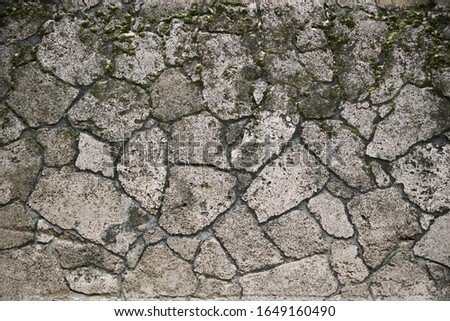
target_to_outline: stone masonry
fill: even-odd
[[[0,300],[450,300],[450,15],[448,1],[355,0],[319,1],[181,1],[60,1],[0,3]]]

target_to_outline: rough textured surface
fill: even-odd
[[[33,229],[34,225],[31,217],[20,202],[15,202],[0,209],[0,229],[2,236],[0,243],[0,249],[6,249],[16,247],[26,243],[32,241],[34,236]]]
[[[230,261],[227,257],[226,254],[217,240],[211,239],[206,241],[201,245],[199,254],[197,256],[194,262],[194,271],[203,274],[215,277],[221,279],[230,279],[234,276],[236,272],[236,268]]]
[[[13,141],[18,138],[25,127],[23,123],[4,105],[0,103],[0,144],[5,144]]]
[[[86,294],[115,294],[119,292],[119,282],[118,277],[98,269],[92,268],[83,267],[70,272],[65,278],[67,281],[70,289],[76,292],[80,292]]]
[[[82,170],[89,170],[96,173],[99,172],[104,176],[109,177],[114,177],[114,160],[110,154],[111,149],[109,145],[100,141],[89,135],[81,133],[79,139],[78,147],[79,153],[75,163],[76,166]]]
[[[44,159],[47,166],[60,166],[65,165],[71,162],[75,159],[77,152],[76,148],[78,136],[77,132],[73,128],[59,127],[54,128],[43,128],[38,130],[36,135],[37,141],[44,149]]]
[[[331,265],[333,269],[337,272],[340,282],[346,284],[346,283],[363,281],[369,274],[368,269],[364,264],[362,260],[358,255],[358,250],[357,246],[347,243],[343,241],[335,241],[331,246]]]

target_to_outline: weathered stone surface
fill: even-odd
[[[307,72],[313,80],[317,81],[326,82],[331,82],[333,79],[334,73],[333,69],[334,65],[334,60],[332,51],[329,49],[324,50],[319,50],[311,52],[299,53],[298,56],[299,62],[305,66]]]
[[[123,44],[130,53],[131,50],[132,54],[124,53],[119,53],[115,58],[115,69],[113,75],[118,78],[123,78],[139,84],[147,84],[151,78],[153,78],[165,68],[163,55],[161,49],[163,42],[159,36],[150,32],[143,32],[138,35],[132,34],[133,35],[131,43]]]
[[[82,267],[68,273],[65,278],[68,283],[69,288],[74,291],[81,293],[92,295],[93,294],[115,294],[120,291],[119,282],[119,277],[95,268]]]
[[[319,225],[313,219],[309,217],[305,211],[295,210],[273,220],[268,223],[266,232],[274,242],[283,252],[286,256],[298,259],[310,256],[315,254],[322,253],[326,250],[327,246],[323,233]]]
[[[426,265],[428,271],[431,276],[435,281],[436,287],[440,290],[440,294],[438,298],[443,300],[448,301],[450,297],[450,270],[444,266],[436,263],[428,262]]]
[[[53,124],[59,121],[72,101],[78,93],[78,90],[55,79],[49,75],[41,72],[37,63],[32,63],[18,68],[13,72],[14,88],[7,100],[8,105],[32,127],[48,124]]]
[[[372,300],[372,297],[369,291],[369,286],[365,283],[361,283],[357,284],[347,284],[343,286],[340,290],[340,293],[332,297],[332,299],[344,301],[355,301]]]
[[[209,224],[221,213],[231,206],[235,199],[235,193],[233,188],[236,183],[236,179],[229,174],[206,167],[197,167],[175,166],[170,169],[169,185],[166,190],[159,222],[161,227],[171,234],[193,234],[200,230]]]
[[[450,104],[445,100],[437,96],[427,89],[418,88],[412,85],[406,85],[395,99],[395,109],[393,113],[379,123],[372,142],[367,147],[367,155],[374,157],[392,161],[398,156],[403,155],[414,143],[428,139],[449,127],[450,113]]]
[[[0,229],[2,236],[0,240],[0,249],[6,249],[16,247],[33,240],[34,234],[33,232],[34,224],[32,219],[25,209],[22,203],[18,202],[15,202],[0,208]]]
[[[106,63],[106,58],[101,55],[101,43],[97,35],[87,29],[82,29],[80,21],[68,17],[64,17],[59,21],[48,21],[44,27],[48,32],[43,38],[38,48],[37,57],[41,64],[46,68],[50,70],[58,77],[67,82],[72,84],[87,85],[91,84],[103,74],[103,67]]]
[[[311,77],[304,66],[299,60],[294,50],[288,50],[280,54],[268,54],[264,55],[266,67],[268,74],[268,79],[271,83],[284,84],[288,84],[294,86],[302,92],[307,90],[312,81]]]
[[[173,19],[170,23],[170,30],[164,38],[166,63],[169,65],[181,65],[187,60],[191,59],[197,56],[197,44],[195,38],[197,35],[197,30],[192,28],[192,26],[184,23],[181,19]]]
[[[289,263],[279,266],[267,271],[249,274],[241,277],[240,282],[243,289],[243,297],[257,296],[262,297],[267,299],[279,297],[291,298],[312,297],[324,297],[330,295],[337,290],[338,284],[329,267],[326,258],[320,255],[316,255],[295,262]]]
[[[55,128],[43,128],[38,130],[37,133],[36,138],[38,142],[44,149],[44,159],[47,166],[60,166],[65,165],[71,162],[75,159],[77,152],[76,148],[78,136],[77,132],[71,128],[61,127]]]
[[[0,147],[0,177],[2,177],[0,184],[0,204],[5,204],[14,199],[18,198],[24,202],[28,196],[32,191],[37,176],[39,171],[40,163],[40,152],[36,143],[29,138],[25,138],[8,145]]]
[[[6,144],[17,139],[25,127],[23,123],[4,105],[0,103],[0,144]]]
[[[199,240],[195,238],[183,237],[170,237],[167,241],[167,245],[175,252],[179,254],[180,256],[189,261],[193,259],[195,254],[196,254],[200,241]]]
[[[119,177],[121,183],[126,192],[137,199],[143,207],[150,211],[151,214],[155,214],[161,203],[162,196],[167,170],[165,158],[165,151],[167,143],[167,138],[165,132],[156,127],[140,132],[130,139],[125,148],[121,161],[117,166],[117,170]]]
[[[111,181],[89,173],[79,172],[74,172],[67,168],[59,170],[45,169],[39,182],[29,201],[29,205],[49,221],[65,229],[75,229],[85,238],[105,245],[113,251],[122,253],[127,251],[129,246],[136,237],[136,232],[145,221],[139,221],[145,215],[133,202],[130,198],[118,192]]]
[[[371,164],[372,173],[374,174],[375,180],[378,186],[384,188],[382,187],[387,187],[391,184],[391,180],[390,178],[379,163],[374,161]]]
[[[340,282],[346,284],[352,282],[359,282],[364,280],[369,274],[369,272],[367,268],[364,264],[362,260],[358,255],[358,250],[356,245],[350,244],[343,241],[335,241],[331,246],[331,255],[330,259],[332,268],[337,272]]]
[[[309,200],[308,205],[309,210],[313,213],[320,222],[322,226],[327,233],[340,238],[348,238],[354,235],[353,228],[349,221],[345,211],[345,206],[339,199],[334,197],[326,191],[323,192]]]
[[[290,150],[289,150],[271,164],[267,165],[253,181],[243,198],[255,211],[259,221],[263,222],[273,216],[281,214],[297,205],[303,200],[309,197],[322,188],[328,178],[328,174],[324,167],[319,164],[301,145],[296,145]]]
[[[345,184],[340,180],[334,176],[331,176],[326,185],[327,190],[334,195],[345,199],[350,199],[354,194],[354,193],[350,187]]]
[[[36,241],[40,243],[50,243],[61,231],[58,229],[56,229],[44,219],[39,219],[36,225]]]
[[[80,133],[78,147],[79,153],[75,165],[82,170],[88,170],[92,171],[96,173],[98,172],[107,177],[114,177],[114,160],[111,154],[111,146],[96,139],[90,135],[82,133]]]
[[[151,228],[145,233],[143,237],[146,244],[154,244],[166,238],[166,234],[161,228],[156,226]]]
[[[432,79],[434,87],[440,89],[445,96],[450,97],[450,68],[445,68],[432,72]]]
[[[323,118],[332,116],[334,112],[339,105],[340,99],[340,91],[337,85],[332,86],[316,83],[309,89],[298,103],[299,110],[306,118],[313,119]]]
[[[240,205],[230,211],[217,220],[213,228],[215,235],[219,238],[238,266],[241,271],[248,272],[275,265],[282,262],[282,257],[276,248],[265,238],[262,230],[255,219],[246,206]]]
[[[154,116],[164,121],[168,121],[203,110],[203,100],[199,88],[191,81],[178,69],[174,68],[171,68],[164,71],[155,82],[152,88],[151,94],[153,105],[152,112]]]
[[[139,262],[141,256],[145,249],[146,245],[146,244],[144,240],[145,239],[139,238],[132,245],[128,251],[126,255],[126,263],[129,268],[134,269],[137,265]]]
[[[51,249],[47,246],[36,245],[24,247],[13,251],[2,251],[0,254],[0,281],[2,285],[0,288],[0,300],[61,300],[69,298],[69,290],[66,286],[56,259],[51,253]]]
[[[253,109],[252,96],[252,85],[259,77],[258,72],[258,68],[251,55],[255,39],[246,39],[245,43],[239,35],[223,34],[215,34],[199,33],[198,38],[199,53],[203,56],[201,75],[204,84],[203,95],[208,105],[209,109],[223,119],[234,119],[250,115]]]
[[[373,128],[373,123],[377,115],[370,107],[369,103],[365,102],[361,103],[355,103],[357,104],[345,103],[342,107],[341,116],[346,120],[353,126],[357,128],[357,129],[363,138],[368,139],[371,137]]]
[[[437,218],[431,226],[429,230],[422,238],[419,242],[417,242],[414,248],[414,254],[418,256],[424,257],[431,260],[445,265],[450,267],[450,214],[445,215]]]
[[[164,245],[157,245],[152,247],[147,248],[142,257],[140,263],[134,271],[129,271],[124,275],[123,284],[124,295],[126,299],[146,299],[164,297],[168,297],[187,296],[192,294],[196,291],[197,281],[189,264],[173,255],[171,251]]]
[[[430,214],[422,213],[420,216],[419,221],[421,226],[423,230],[428,230],[429,227],[431,223],[434,219],[434,216]]]
[[[220,168],[228,168],[226,153],[222,139],[224,131],[224,127],[217,119],[206,113],[185,117],[174,124],[171,129],[171,135],[172,139],[169,148],[169,161],[176,163],[195,164],[207,164],[216,166]]]
[[[450,190],[450,173],[448,169],[450,166],[450,145],[448,144],[439,147],[432,144],[428,144],[424,146],[417,146],[407,155],[393,163],[392,175],[396,180],[396,182],[403,184],[405,193],[411,201],[420,206],[423,210],[431,212],[440,211],[444,211],[450,208],[450,193],[447,192]]]
[[[350,186],[366,190],[371,187],[371,180],[367,173],[367,167],[364,161],[364,145],[361,139],[356,135],[339,120],[327,120],[322,122],[312,121],[305,122],[303,125],[302,137],[308,145],[309,150],[318,156],[324,164],[334,171],[337,175],[347,182]]]
[[[389,189],[377,190],[355,197],[348,204],[348,209],[351,216],[351,219],[359,233],[358,240],[364,250],[363,257],[365,262],[371,267],[376,267],[397,247],[400,241],[411,239],[420,232],[420,227],[416,217],[418,211],[408,203],[402,199],[400,194],[394,187]]]
[[[10,46],[0,45],[0,61],[2,61],[2,65],[0,67],[0,97],[3,97],[7,93],[11,86],[11,80],[12,62],[12,58],[15,52],[14,47]]]
[[[206,300],[239,300],[240,296],[241,289],[239,285],[229,282],[215,279],[211,278],[199,277],[200,282],[197,290],[193,296]]]
[[[194,261],[194,271],[203,274],[221,279],[227,280],[232,278],[236,273],[236,267],[231,263],[223,249],[220,244],[216,239],[208,239],[201,245],[199,253]]]
[[[296,46],[300,52],[308,51],[312,51],[325,48],[327,44],[327,39],[325,34],[322,29],[316,28],[305,28],[305,30],[298,31],[296,37],[295,41]]]
[[[125,82],[110,79],[106,81],[96,83],[85,96],[76,103],[68,113],[69,120],[73,126],[84,129],[88,129],[94,134],[108,141],[121,141],[128,137],[131,132],[141,127],[144,122],[149,115],[149,97],[143,89]]]
[[[402,248],[400,252],[393,257],[388,264],[383,266],[371,276],[370,288],[375,300],[428,300],[432,298],[436,292],[436,288],[433,281],[428,276],[424,269],[414,261],[410,250]]]

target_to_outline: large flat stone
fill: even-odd
[[[112,295],[116,294],[120,291],[119,282],[119,277],[108,273],[96,268],[82,267],[68,273],[65,278],[67,282],[70,289],[77,292],[90,295],[95,294],[107,294]]]
[[[221,279],[227,280],[232,278],[236,273],[236,267],[231,263],[223,249],[218,241],[214,239],[207,240],[201,245],[200,250],[194,261],[194,271],[202,274],[215,277]]]

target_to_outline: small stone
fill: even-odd
[[[364,150],[365,146],[362,140],[356,135],[339,120],[327,120],[322,122],[314,121],[308,121],[303,124],[302,138],[308,145],[309,150],[319,157],[321,161],[352,187],[358,188],[362,190],[368,190],[371,186],[371,180],[367,173],[367,167],[364,161]]]
[[[11,142],[17,139],[25,128],[24,124],[4,105],[0,103],[0,144],[6,144]]]
[[[282,262],[282,257],[276,248],[266,239],[262,230],[259,226],[257,221],[249,211],[246,206],[240,205],[225,214],[217,220],[213,227],[214,232],[225,248],[235,261],[240,270],[244,272],[248,272],[265,268],[278,264]]]
[[[61,127],[55,128],[43,128],[38,130],[36,136],[38,143],[42,145],[44,149],[44,158],[47,166],[61,166],[72,162],[76,158],[77,151],[76,147],[78,138],[78,133],[71,128]]]
[[[68,283],[69,288],[74,291],[90,295],[95,294],[116,294],[120,291],[119,282],[119,277],[95,268],[82,267],[76,270],[72,271],[67,274],[65,278]]]
[[[315,255],[295,262],[287,263],[269,270],[245,275],[239,280],[243,289],[243,296],[251,298],[253,296],[264,298],[267,300],[283,297],[287,299],[299,299],[303,297],[312,298],[322,298],[330,295],[336,291],[338,287],[338,282],[334,277],[326,258],[321,255]]]
[[[90,89],[88,93],[75,104],[68,113],[70,123],[75,127],[89,130],[94,134],[107,141],[124,141],[135,130],[141,127],[146,119],[149,115],[149,97],[143,89],[126,82],[111,79],[106,81],[98,82]]]
[[[0,300],[4,301],[29,300],[68,300],[70,293],[64,282],[57,260],[52,254],[50,246],[34,245],[25,247],[12,251],[4,251],[0,252],[0,278],[2,286],[0,288]]]
[[[0,249],[6,249],[16,247],[24,244],[33,240],[34,236],[33,230],[34,228],[34,224],[32,219],[25,209],[22,203],[17,201],[15,202],[0,208],[0,229],[2,237],[0,239]]]
[[[41,72],[37,63],[31,63],[24,66],[19,67],[13,72],[14,88],[7,100],[8,105],[32,127],[54,124],[58,122],[64,114],[66,110],[78,94],[78,90],[55,79],[50,75]]]
[[[419,224],[416,219],[417,211],[412,205],[403,200],[399,192],[394,188],[390,188],[381,190],[380,189],[357,196],[348,203],[348,209],[353,223],[358,231],[358,240],[364,250],[363,257],[365,262],[371,267],[377,267],[398,245],[400,241],[412,239],[421,232]]]
[[[0,147],[0,177],[3,177],[0,181],[0,204],[5,204],[16,198],[25,201],[32,191],[39,172],[40,164],[40,153],[38,145],[34,141],[29,138],[25,138],[10,144]]]
[[[266,81],[262,79],[258,79],[254,84],[253,98],[256,104],[259,105],[260,105],[263,99],[268,85]]]
[[[128,267],[132,269],[136,267],[143,252],[144,252],[145,248],[146,245],[144,240],[140,238],[130,247],[130,248],[126,255],[126,263]]]
[[[450,190],[450,159],[450,143],[440,147],[432,144],[414,147],[409,154],[399,159],[393,163],[391,174],[395,178],[397,183],[403,184],[405,193],[410,200],[418,205],[425,211],[432,212],[449,210],[450,206],[450,193],[447,192]]]
[[[149,244],[153,244],[157,243],[162,240],[165,239],[166,235],[166,233],[159,227],[151,227],[143,236],[144,240],[147,245]]]
[[[170,31],[167,37],[164,37],[165,49],[165,54],[166,60],[168,65],[182,65],[188,60],[193,58],[197,56],[197,44],[195,38],[197,34],[196,30],[192,28],[189,24],[184,23],[183,20],[177,19],[172,19],[170,23]]]
[[[156,34],[149,32],[144,32],[139,34],[139,36],[135,35],[134,36],[130,44],[127,44],[133,52],[133,54],[123,53],[119,53],[115,58],[115,69],[113,75],[118,78],[124,78],[138,84],[144,85],[148,83],[150,79],[155,77],[165,68],[163,54],[161,49],[163,45],[162,39]],[[116,43],[116,47],[121,45]]]
[[[296,46],[300,52],[308,51],[312,51],[325,48],[327,44],[327,38],[325,34],[322,29],[316,28],[306,28],[298,32],[296,38]]]
[[[335,241],[331,246],[331,265],[333,269],[337,272],[339,279],[341,283],[346,284],[352,282],[359,282],[364,280],[369,274],[369,272],[367,268],[364,264],[362,260],[358,255],[358,249],[356,245],[350,244],[343,241]]]
[[[367,147],[366,154],[375,158],[379,158],[391,161],[397,157],[406,153],[411,146],[420,141],[426,140],[443,131],[448,127],[449,117],[448,111],[450,107],[449,103],[426,89],[419,88],[412,85],[406,85],[395,99],[395,111],[378,124],[372,141]],[[427,105],[427,109],[422,107]]]
[[[229,282],[215,279],[211,278],[199,277],[200,283],[194,295],[196,297],[205,300],[232,300],[236,301],[240,299],[240,295],[241,289],[239,285]]]
[[[36,241],[40,243],[50,243],[59,233],[60,235],[60,231],[55,229],[54,227],[45,220],[43,219],[39,219],[36,226]]]
[[[327,190],[335,196],[340,197],[345,199],[349,199],[353,197],[353,192],[351,188],[346,185],[340,180],[337,178],[333,176],[332,175],[326,185]]]
[[[306,91],[312,81],[310,76],[306,69],[301,63],[293,50],[289,50],[280,54],[269,54],[265,55],[265,62],[268,74],[268,80],[272,83],[290,84],[302,92]]]
[[[167,240],[167,244],[173,251],[177,253],[186,260],[191,261],[194,257],[197,251],[200,242],[199,240],[195,238],[183,237],[178,237],[174,236],[176,237],[171,237]]]
[[[373,125],[375,119],[377,115],[370,107],[369,103],[365,102],[361,103],[355,103],[357,104],[345,103],[342,107],[341,117],[346,120],[353,126],[357,128],[359,132],[365,139],[369,139],[372,135]]]
[[[327,247],[326,241],[319,225],[303,211],[295,210],[273,220],[268,223],[266,232],[274,242],[283,252],[286,256],[301,259],[316,254],[323,253]]]
[[[220,244],[217,240],[213,239],[208,239],[201,245],[199,254],[196,257],[194,261],[194,271],[203,274],[221,279],[228,280],[232,278],[236,273],[236,268],[230,261],[226,255]]]
[[[171,68],[164,71],[155,82],[152,88],[151,94],[153,105],[152,113],[155,117],[165,121],[169,121],[174,120],[180,117],[195,113],[203,109],[203,101],[200,90],[195,84],[182,74],[180,70],[175,68]]]
[[[255,212],[260,222],[265,222],[271,217],[281,214],[296,206],[302,201],[321,189],[327,181],[328,174],[325,168],[321,165],[300,145],[295,145],[294,147],[283,154],[271,164],[267,165],[253,181],[244,195],[243,198]]]
[[[79,169],[84,170],[89,170],[96,173],[100,172],[103,176],[108,177],[114,177],[114,160],[111,154],[111,146],[96,139],[90,135],[82,133],[80,133],[79,141],[78,146],[79,153],[75,164]]]
[[[431,223],[434,219],[434,216],[430,214],[422,213],[420,216],[419,221],[422,228],[422,229],[427,230],[428,230]]]
[[[391,179],[390,178],[379,163],[374,161],[371,164],[372,173],[374,174],[376,182],[379,187],[384,188],[388,187],[391,183]]]
[[[349,221],[345,211],[345,206],[339,199],[334,197],[326,191],[324,191],[310,200],[307,204],[308,208],[320,222],[322,226],[327,233],[339,238],[347,238],[352,237],[354,233],[353,228]]]
[[[82,29],[80,22],[65,15],[60,21],[48,21],[43,28],[49,31],[43,38],[38,48],[37,57],[40,63],[46,68],[52,71],[56,76],[65,81],[74,85],[88,85],[92,83],[103,75],[103,65],[106,65],[106,58],[101,53],[101,43],[99,37],[88,29]]]
[[[123,288],[125,299],[130,300],[155,298],[166,297],[180,297],[192,295],[195,291],[197,286],[197,280],[189,264],[183,260],[178,258],[164,245],[155,245],[155,246],[147,248],[142,257],[140,263],[135,270],[126,272],[123,277]]]
[[[209,224],[220,214],[230,207],[235,200],[235,193],[233,189],[236,183],[236,179],[230,174],[205,167],[174,166],[170,170],[169,184],[166,190],[159,221],[161,227],[171,234],[181,234],[190,235],[194,234]]]
[[[445,265],[450,267],[450,215],[448,214],[436,218],[434,223],[431,226],[429,230],[422,238],[414,247],[414,254]]]

